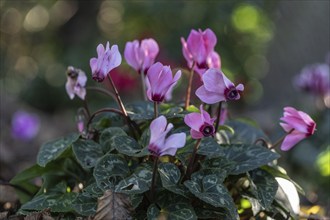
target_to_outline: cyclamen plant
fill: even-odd
[[[248,219],[252,217],[259,219],[293,219],[297,216],[277,180],[277,177],[291,181],[299,192],[304,192],[275,162],[281,156],[273,149],[282,142],[281,150],[289,150],[300,141],[314,133],[316,124],[307,114],[292,107],[286,107],[280,124],[286,133],[278,142],[272,145],[268,137],[259,129],[249,124],[236,120],[223,119],[227,111],[221,104],[239,100],[245,88],[242,84],[234,85],[220,69],[220,57],[214,50],[217,40],[212,30],[201,31],[192,30],[186,42],[182,37],[183,54],[191,71],[187,88],[186,100],[177,100],[180,104],[166,103],[181,75],[180,69],[173,77],[171,68],[159,62],[154,63],[159,50],[158,45],[154,39],[128,42],[124,51],[126,62],[141,76],[141,82],[148,101],[142,101],[131,104],[124,104],[111,77],[111,71],[122,63],[122,58],[117,46],[107,43],[105,48],[101,43],[97,48],[98,57],[90,60],[92,79],[99,83],[108,78],[112,87],[112,92],[100,87],[86,87],[87,78],[84,71],[70,66],[67,72],[66,90],[71,100],[76,95],[84,101],[84,106],[78,110],[77,122],[78,132],[43,144],[37,156],[37,164],[17,175],[11,182],[18,190],[22,204],[19,212],[28,215],[36,211],[60,218],[71,219],[148,219]],[[118,108],[103,108],[91,113],[87,101],[89,92],[99,92],[107,95],[118,103]],[[204,84],[194,92],[200,100],[199,109],[190,103],[191,84],[192,78],[196,72]],[[30,181],[41,176],[42,185],[35,185]]]

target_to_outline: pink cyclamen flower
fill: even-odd
[[[217,118],[211,118],[209,114],[205,111],[203,109],[203,105],[200,105],[200,113],[191,113],[186,115],[184,119],[184,122],[191,128],[190,133],[193,139],[200,139],[204,137],[213,136],[214,132],[215,134],[214,122]]]
[[[17,111],[13,116],[11,126],[11,133],[13,138],[18,139],[25,141],[28,141],[32,139],[38,134],[40,126],[40,122],[39,117],[35,114],[31,114],[27,112],[23,111]]]
[[[98,58],[91,58],[90,61],[90,65],[92,72],[92,79],[98,82],[102,82],[109,72],[113,69],[117,67],[121,64],[122,58],[117,45],[112,45],[111,49],[110,50],[110,45],[108,41],[105,48],[102,44],[97,45],[97,50]]]
[[[221,63],[219,54],[214,51],[215,46],[217,41],[217,39],[213,31],[209,29],[203,31],[199,29],[198,31],[192,29],[186,42],[184,38],[181,38],[182,47],[182,51],[185,58],[187,62],[189,68],[192,68],[194,63],[196,67],[193,69],[201,75],[209,68],[221,68]]]
[[[163,116],[159,116],[159,117],[153,120],[150,125],[150,140],[149,144],[148,149],[154,156],[158,156],[169,155],[173,156],[175,155],[178,148],[182,148],[185,144],[186,140],[186,134],[182,132],[180,133],[173,134],[167,137],[166,137],[169,132],[173,127],[173,124],[169,123],[168,125],[166,118]]]
[[[70,99],[73,99],[75,95],[76,95],[83,100],[85,99],[86,93],[86,89],[85,87],[87,80],[86,74],[81,70],[73,67],[71,66],[70,65],[67,69],[67,81],[65,86],[67,94],[69,95]]]
[[[286,151],[290,150],[292,147],[305,138],[313,134],[315,130],[316,126],[316,124],[310,116],[304,112],[296,110],[295,108],[291,107],[285,107],[284,110],[284,116],[280,119],[285,123],[279,123],[282,127],[288,134],[284,139],[281,146],[281,150]]]
[[[165,97],[170,95],[169,93],[176,83],[181,76],[181,72],[180,70],[176,73],[174,77],[173,78],[172,72],[169,66],[164,66],[159,62],[157,62],[150,67],[147,73],[146,83],[147,91],[147,96],[150,101],[153,101],[158,103],[164,101]]]
[[[157,43],[154,39],[150,38],[142,40],[140,44],[138,40],[135,40],[131,42],[127,42],[125,48],[124,52],[124,56],[128,64],[133,68],[139,73],[144,73],[145,75],[150,66],[154,63],[155,59],[159,52],[159,48]]]
[[[244,85],[240,84],[236,86],[225,76],[221,70],[211,68],[204,73],[202,77],[203,85],[199,88],[196,91],[196,95],[204,102],[208,104],[213,104],[222,101],[237,100],[240,98],[240,94],[244,89]]]
[[[298,76],[294,79],[294,83],[296,86],[298,88],[309,93],[323,97],[330,95],[330,81],[329,64],[314,64],[316,65],[311,65],[304,68]]]

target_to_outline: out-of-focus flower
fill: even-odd
[[[73,99],[75,95],[76,95],[82,99],[83,100],[84,100],[86,95],[86,91],[85,87],[87,80],[87,78],[85,74],[82,70],[69,66],[67,69],[67,81],[65,86],[68,96],[69,94],[70,99]]]
[[[159,49],[157,42],[154,39],[151,38],[142,40],[140,44],[138,40],[135,40],[131,42],[127,42],[125,48],[124,52],[124,56],[128,64],[133,68],[139,73],[143,73],[146,74],[149,68],[154,62],[157,55],[158,55]]]
[[[137,86],[137,79],[131,75],[130,75],[118,68],[118,69],[113,70],[111,73],[111,77],[118,90],[126,92],[130,92],[136,88]],[[108,85],[109,86],[111,86],[110,82]]]
[[[212,68],[221,68],[221,63],[219,54],[214,51],[215,46],[217,41],[217,39],[213,31],[209,29],[203,31],[199,29],[198,31],[194,30],[191,30],[186,42],[184,38],[181,38],[182,47],[182,51],[185,58],[187,62],[188,68],[192,68],[194,64],[194,69],[198,74],[202,75],[207,69]]]
[[[200,139],[204,137],[213,136],[214,132],[215,134],[215,129],[213,125],[216,118],[211,118],[209,114],[205,111],[203,109],[203,105],[200,105],[200,113],[191,113],[186,115],[184,119],[184,122],[191,128],[190,133],[193,139]]]
[[[117,67],[121,64],[122,58],[117,45],[112,45],[111,49],[110,50],[110,45],[108,41],[105,48],[102,44],[97,45],[97,50],[98,58],[91,58],[90,61],[90,65],[92,72],[92,79],[98,82],[102,82],[109,72],[113,69]]]
[[[295,108],[291,107],[285,107],[284,110],[284,116],[279,119],[285,123],[280,123],[280,124],[284,130],[288,133],[284,139],[281,146],[281,150],[286,151],[290,150],[292,147],[305,138],[313,134],[315,130],[316,126],[316,124],[310,116],[304,112],[296,110]]]
[[[311,65],[304,68],[299,75],[295,77],[294,82],[294,83],[298,89],[311,93],[318,96],[324,97],[328,95],[330,95],[330,81],[329,64],[314,64],[316,65]]]
[[[178,148],[182,148],[185,144],[186,140],[186,134],[182,132],[180,133],[173,134],[167,137],[166,137],[169,132],[173,127],[173,124],[169,123],[168,125],[166,118],[163,116],[159,116],[159,117],[153,120],[150,125],[150,140],[149,144],[148,149],[154,156],[158,156],[169,155],[173,156],[175,155]]]
[[[147,91],[147,96],[150,101],[153,101],[159,103],[163,101],[168,93],[175,85],[178,80],[181,76],[181,72],[180,70],[175,74],[174,79],[172,73],[172,72],[169,66],[164,66],[159,62],[157,62],[150,67],[147,73],[146,83]]]
[[[203,85],[196,90],[196,94],[199,98],[199,99],[208,104],[213,104],[222,101],[238,100],[240,98],[240,94],[244,89],[244,85],[240,84],[236,86],[219,70],[217,69],[211,68],[204,73],[202,77]]]
[[[40,126],[40,122],[39,117],[35,114],[31,114],[24,111],[18,111],[13,115],[12,119],[11,128],[11,133],[13,138],[22,140],[27,141],[32,139],[38,134]]]

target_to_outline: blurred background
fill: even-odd
[[[191,29],[212,29],[219,39],[215,49],[221,56],[222,70],[231,80],[245,84],[245,90],[241,101],[229,104],[232,117],[246,117],[254,120],[270,137],[274,141],[284,134],[278,123],[285,106],[292,106],[310,114],[318,125],[315,135],[302,142],[291,151],[282,154],[279,164],[285,168],[290,176],[306,190],[306,198],[302,198],[303,202],[309,206],[318,204],[329,210],[330,196],[330,118],[329,113],[330,97],[303,91],[295,86],[294,79],[307,66],[317,64],[329,65],[330,1],[324,1],[206,1],[88,1],[68,0],[30,1],[0,0],[1,9],[0,44],[1,51],[0,106],[1,115],[0,166],[0,176],[2,180],[9,180],[18,172],[34,163],[40,144],[76,130],[75,117],[77,108],[82,105],[81,99],[70,100],[65,90],[66,70],[67,66],[72,65],[85,71],[88,77],[87,85],[97,85],[92,81],[89,59],[96,56],[96,46],[100,43],[118,44],[122,55],[127,41],[152,37],[157,41],[160,47],[160,52],[156,60],[175,68],[186,69],[186,62],[182,56],[180,37],[187,38]],[[139,75],[127,65],[123,58],[123,63],[112,74],[125,103],[141,99]],[[95,94],[88,94],[88,100],[92,110],[114,104],[106,98]],[[175,98],[183,100],[186,80],[181,80]],[[200,86],[201,81],[195,76],[194,87]],[[97,86],[109,86],[105,83]]]

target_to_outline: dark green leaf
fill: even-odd
[[[206,138],[203,138],[201,142],[200,146],[197,152],[198,154],[207,156],[210,158],[222,156],[224,156],[223,148],[218,144],[214,138],[210,137]]]
[[[160,215],[160,210],[155,204],[151,204],[148,208],[147,213],[147,218],[150,219],[158,219],[159,213]]]
[[[278,184],[274,177],[272,175],[265,171],[260,169],[255,169],[257,170],[250,171],[249,173],[251,181],[251,188],[252,192],[256,197],[262,206],[266,209],[270,207],[273,201],[276,194],[278,188]]]
[[[126,107],[129,115],[132,120],[149,120],[153,119],[154,115],[154,109],[152,103],[148,102],[135,102],[135,103],[127,105]]]
[[[103,131],[102,132],[100,136],[100,140],[99,141],[101,146],[102,146],[104,154],[105,153],[107,153],[113,150],[114,148],[113,144],[112,146],[112,141],[111,141],[113,137],[122,136],[127,136],[127,135],[124,130],[118,127],[112,127],[108,128]]]
[[[197,216],[192,206],[186,203],[182,203],[172,202],[174,203],[165,208],[164,212],[167,212],[167,219],[180,220],[192,220],[197,219]]]
[[[42,145],[39,151],[37,158],[37,162],[39,166],[45,167],[50,161],[54,160],[60,156],[66,149],[70,147],[72,143],[76,141],[79,137],[79,134],[74,134],[52,141],[46,143]]]
[[[231,142],[231,143],[236,144],[244,143],[245,144],[254,144],[255,142],[258,138],[262,138],[268,141],[269,141],[268,137],[262,132],[262,130],[246,122],[236,120],[232,120],[227,123],[227,125],[231,127],[235,132],[233,135],[231,131],[227,133],[230,138]]]
[[[115,147],[117,151],[128,156],[132,156],[141,157],[145,156],[149,154],[149,152],[146,147],[145,149],[141,148],[139,144],[133,138],[129,136],[117,136],[112,138],[113,144]]]
[[[140,194],[149,190],[151,185],[152,175],[152,168],[149,166],[144,166],[136,169],[134,173],[129,177],[121,181],[116,185],[115,190],[117,192],[122,192],[128,194]]]
[[[129,195],[133,208],[136,209],[142,201],[144,196],[142,195],[144,194],[131,194]]]
[[[201,164],[202,166],[202,170],[204,170],[208,172],[208,174],[217,174],[215,175],[220,176],[224,179],[227,175],[229,173],[235,168],[236,164],[234,161],[231,161],[225,158],[219,157],[217,158],[213,158],[208,160],[204,160]]]
[[[114,189],[115,185],[121,180],[125,178],[128,174],[129,172],[129,168],[124,158],[118,155],[111,154],[107,154],[100,159],[95,166],[93,175],[99,188],[101,188],[103,191],[109,189]]]
[[[86,187],[82,190],[82,194],[86,197],[97,198],[103,195],[103,191],[97,186],[96,182],[95,182],[91,184]]]
[[[207,175],[201,180],[203,181],[199,181],[196,179],[192,178],[192,180],[188,180],[184,182],[184,184],[190,191],[192,193],[197,197],[207,203],[215,207],[222,207],[228,210],[232,219],[237,219],[238,217],[237,210],[234,202],[230,194],[227,189],[218,178],[214,175]]]
[[[159,172],[163,187],[172,192],[185,196],[187,196],[187,192],[186,188],[179,184],[181,173],[177,166],[172,163],[160,163],[158,168],[158,172]]]
[[[224,148],[225,156],[228,161],[232,161],[236,163],[235,168],[229,173],[235,175],[247,172],[248,171],[255,169],[261,166],[271,162],[276,159],[277,159],[281,156],[280,155],[264,147],[259,146],[255,145],[245,145],[236,144],[232,145],[222,145]]]
[[[53,194],[43,194],[38,196],[34,198],[30,201],[22,205],[21,209],[24,210],[43,210],[47,208],[50,208],[52,212],[69,212],[73,211],[72,204],[77,195],[76,193],[65,193],[63,194],[55,193]]]
[[[73,143],[72,149],[77,159],[77,160],[81,165],[82,167],[86,169],[94,167],[98,159],[102,157],[103,155],[102,146],[97,143],[91,140],[84,140],[80,139]]]
[[[79,214],[85,216],[89,216],[94,215],[97,209],[97,198],[95,198],[89,197],[84,194],[79,194],[73,202],[72,205],[73,209]]]
[[[144,130],[139,141],[140,146],[145,147],[147,147],[149,145],[150,137],[150,129],[148,128]]]

